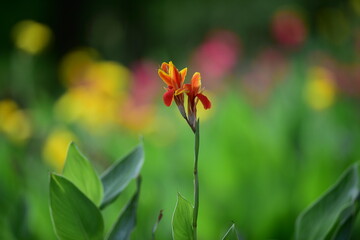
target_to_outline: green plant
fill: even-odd
[[[194,206],[182,196],[178,194],[177,202],[173,216],[172,224],[173,240],[197,240],[197,222],[199,207],[199,189],[198,168],[200,137],[199,119],[197,117],[197,104],[200,100],[206,110],[211,108],[211,104],[207,97],[202,94],[200,73],[195,73],[192,78],[190,84],[184,84],[187,68],[180,71],[176,68],[172,62],[162,64],[158,72],[160,77],[168,86],[163,98],[166,106],[170,106],[173,100],[175,101],[181,114],[195,134],[194,186]],[[345,240],[350,238],[353,223],[358,212],[359,196],[360,191],[358,181],[358,165],[356,164],[347,170],[334,186],[307,209],[298,217],[296,224],[296,231],[295,236],[296,240]],[[225,234],[224,239],[231,239],[240,240],[241,237],[234,223]],[[184,95],[187,94],[188,103],[186,112],[184,105]]]
[[[358,211],[360,186],[359,185],[359,165],[356,163],[344,172],[337,182],[323,195],[300,214],[296,222],[296,227],[295,240],[320,240],[324,239],[329,240],[343,240],[350,239],[352,227]]]
[[[72,142],[69,147],[63,173],[59,175],[54,173],[50,173],[50,208],[53,224],[57,237],[62,240],[100,239],[117,240],[125,240],[130,239],[131,233],[136,225],[136,215],[141,183],[140,172],[144,159],[144,154],[142,144],[138,146],[130,153],[121,160],[113,164],[99,177],[92,165]],[[201,102],[205,109],[209,109],[211,104],[208,98],[202,94],[200,73],[194,73],[190,84],[183,84],[187,72],[186,68],[179,72],[171,62],[163,63],[158,73],[167,85],[167,91],[164,95],[164,103],[169,107],[174,100],[180,112],[194,133],[194,205],[178,193],[176,205],[172,219],[172,239],[177,240],[197,240],[198,236],[197,229],[197,224],[199,208],[199,187],[198,168],[200,141],[200,123],[197,117],[197,102]],[[344,172],[337,182],[317,200],[301,213],[296,221],[295,240],[346,240],[350,239],[352,228],[358,212],[360,187],[359,182],[359,165],[356,163]],[[109,232],[104,233],[104,221],[101,211],[113,202],[127,187],[132,179],[136,179],[136,190],[131,199],[126,205]],[[242,239],[240,232],[233,223],[223,236],[222,240],[238,240]],[[155,239],[155,232],[162,217],[162,210],[152,230],[152,239]],[[187,111],[183,104],[187,94]]]
[[[130,235],[136,224],[136,213],[140,190],[141,181],[139,175],[144,159],[143,147],[141,143],[130,153],[121,160],[112,165],[99,177],[89,161],[79,150],[74,143],[70,143],[63,173],[60,175],[53,173],[50,174],[50,208],[51,216],[55,232],[58,238],[62,240],[97,239],[101,240],[106,239],[110,240],[115,239],[129,239]],[[108,234],[104,232],[104,220],[101,211],[114,201],[124,190],[133,179],[137,180],[137,189],[133,196],[120,215]]]

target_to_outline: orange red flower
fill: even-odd
[[[191,80],[190,84],[184,84],[185,79],[187,72],[187,68],[185,68],[180,71],[176,68],[174,64],[170,61],[169,63],[162,63],[161,67],[158,71],[159,76],[164,82],[167,86],[166,90],[167,90],[163,96],[163,100],[166,106],[170,106],[174,99],[182,115],[187,121],[191,127],[195,132],[196,120],[196,106],[199,101],[203,104],[204,108],[207,109],[211,108],[211,102],[206,96],[202,94],[203,90],[201,87],[201,77],[200,73],[196,72],[193,76]],[[184,92],[188,97],[188,104],[187,115],[184,107]]]
[[[187,73],[187,68],[185,68],[180,71],[176,68],[172,62],[170,61],[169,63],[163,62],[165,63],[162,63],[161,67],[158,71],[158,73],[160,77],[164,82],[167,86],[167,92],[163,95],[163,99],[166,106],[170,106],[174,98],[175,97],[181,95],[184,81]]]
[[[204,95],[202,94],[201,81],[201,76],[199,72],[195,72],[193,76],[190,84],[185,84],[184,87],[186,93],[188,97],[188,119],[192,126],[196,125],[196,115],[197,110],[196,107],[198,102],[200,101],[205,109],[210,109],[211,107],[211,103],[209,99]]]

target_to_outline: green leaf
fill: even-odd
[[[59,239],[64,240],[103,240],[104,224],[100,210],[71,182],[62,176],[51,174],[50,179],[50,207],[51,215],[55,232]]]
[[[100,208],[103,208],[117,198],[127,186],[132,179],[136,178],[139,174],[144,161],[144,153],[142,144],[139,144],[135,149],[121,160],[115,163],[106,170],[102,176],[101,179],[104,189],[104,196],[103,201]]]
[[[343,210],[338,220],[326,238],[328,240],[341,240],[350,239],[351,234],[353,225],[357,214],[359,209],[359,204],[357,198],[357,202],[348,207]]]
[[[345,224],[349,224],[349,220],[357,213],[357,208],[359,191],[358,174],[358,164],[354,164],[353,166],[346,170],[333,187],[332,187],[322,196],[309,207],[302,212],[299,216],[296,223],[296,227],[295,240],[311,240],[336,239],[337,234],[343,234],[347,233],[346,226],[350,226]]]
[[[232,224],[232,225],[228,230],[222,239],[223,240],[241,240],[241,238],[235,226],[235,224]]]
[[[69,180],[91,200],[97,205],[101,203],[103,196],[103,187],[99,177],[89,161],[79,150],[73,141],[69,146],[66,161],[63,172],[63,176]]]
[[[109,235],[108,240],[126,240],[130,239],[130,235],[132,231],[136,225],[136,217],[138,202],[140,190],[140,178],[138,178],[137,185],[137,190],[121,215],[113,227]]]
[[[177,203],[175,209],[172,220],[172,231],[173,239],[176,240],[193,240],[193,229],[192,225],[193,215],[193,208],[190,202],[189,202],[178,193]]]

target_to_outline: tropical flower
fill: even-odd
[[[163,96],[163,100],[166,106],[170,106],[174,99],[183,117],[186,118],[186,115],[184,107],[184,93],[183,95],[184,90],[183,85],[187,72],[187,68],[185,68],[180,71],[176,68],[174,64],[170,61],[169,63],[165,63],[167,62],[162,63],[161,67],[158,71],[158,73],[160,77],[164,82],[167,86],[166,90],[167,90]]]
[[[204,95],[202,93],[203,89],[201,87],[201,76],[199,72],[195,72],[191,80],[191,84],[186,84],[184,85],[184,89],[188,97],[188,119],[192,127],[195,128],[197,111],[196,106],[199,101],[201,102],[205,110],[206,109],[210,109],[211,107],[211,103],[209,99]]]
[[[204,91],[201,87],[201,76],[199,72],[196,72],[193,76],[190,84],[183,84],[187,73],[187,67],[180,71],[176,68],[171,61],[168,63],[163,63],[158,71],[160,77],[167,85],[166,92],[163,96],[163,99],[166,106],[170,106],[174,99],[179,109],[181,114],[185,119],[195,133],[196,125],[197,111],[196,107],[199,100],[203,105],[205,109],[211,108],[211,103],[207,97],[201,93]],[[188,102],[187,115],[184,107],[184,92],[188,97]]]

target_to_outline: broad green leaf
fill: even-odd
[[[63,176],[72,182],[79,189],[91,200],[97,205],[101,203],[103,196],[103,187],[101,182],[96,172],[89,161],[79,150],[73,141],[69,146],[66,160],[63,172]]]
[[[121,215],[113,227],[109,235],[108,240],[126,240],[130,239],[130,235],[136,225],[136,217],[138,202],[140,190],[140,179],[138,179],[137,190],[132,198]]]
[[[223,240],[241,240],[241,238],[235,226],[235,224],[232,224],[232,225],[228,230],[222,239]]]
[[[331,240],[341,240],[350,239],[351,234],[353,225],[357,214],[359,209],[358,206],[358,201],[357,203],[347,208],[342,212],[340,218],[339,216],[339,220],[333,228],[333,229],[328,235],[326,239]]]
[[[104,197],[101,206],[103,208],[117,198],[127,186],[132,179],[136,178],[139,174],[144,161],[144,156],[143,147],[140,143],[135,149],[121,160],[115,163],[108,168],[104,173],[101,178],[102,183],[104,188]]]
[[[172,231],[173,239],[176,240],[194,240],[192,223],[193,217],[193,208],[190,202],[189,202],[179,194],[178,195],[177,201],[176,205],[172,220]]]
[[[64,240],[103,240],[104,224],[100,210],[95,206],[93,202],[86,197],[74,184],[62,176],[51,174],[50,179],[50,207],[51,215],[55,232],[59,239]]]
[[[358,173],[358,164],[354,164],[353,166],[346,170],[333,187],[332,187],[322,196],[309,207],[302,212],[299,216],[296,223],[296,227],[295,240],[317,240],[328,239],[327,235],[331,239],[336,238],[337,232],[342,234],[342,231],[337,231],[337,229],[341,230],[343,224],[345,224],[351,215],[347,211],[357,204],[359,192]],[[336,235],[331,236],[332,232]]]

